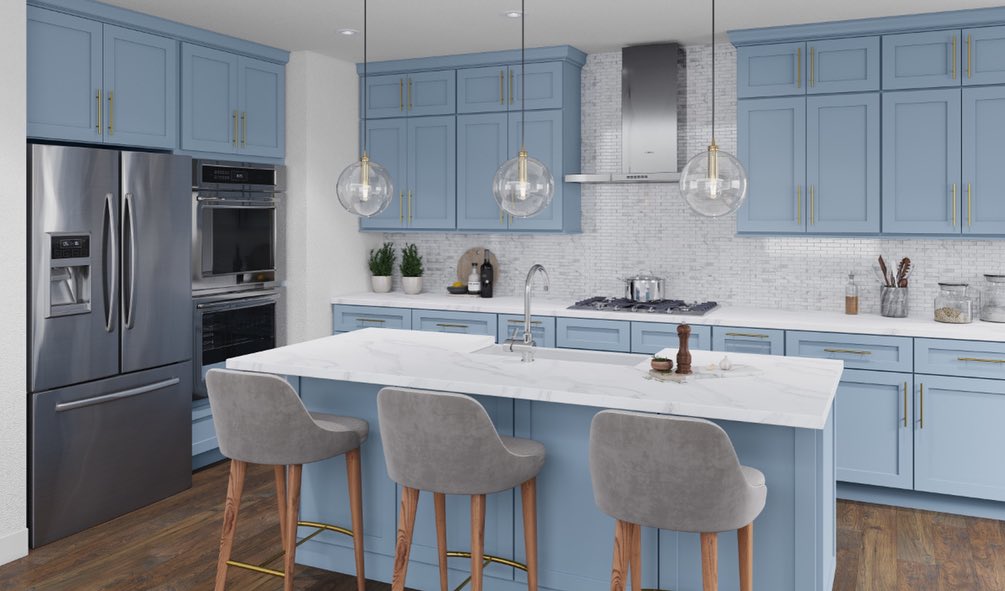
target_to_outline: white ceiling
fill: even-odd
[[[362,0],[103,0],[107,3],[289,50],[312,50],[355,62],[362,60],[362,37],[335,35],[339,28],[362,29]],[[708,42],[710,0],[532,0],[527,3],[527,47],[570,44],[590,53],[611,50],[632,44],[667,41],[689,44]],[[500,13],[520,6],[520,0],[368,0],[369,59],[382,60],[519,48],[519,19],[505,18]],[[1001,0],[716,0],[717,31],[747,28],[996,6]]]

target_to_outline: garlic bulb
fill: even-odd
[[[724,356],[719,364],[720,369],[724,371],[728,371],[732,369],[733,365],[731,361],[728,356]]]

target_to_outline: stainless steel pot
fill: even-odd
[[[664,278],[655,276],[651,273],[646,273],[623,279],[625,282],[625,297],[636,302],[649,302],[664,299],[666,295]]]

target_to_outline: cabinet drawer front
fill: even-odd
[[[880,37],[867,37],[817,41],[807,43],[809,64],[807,75],[807,93],[859,92],[880,90]]]
[[[194,408],[192,412],[192,457],[219,448],[211,412],[208,405],[201,408]]]
[[[963,30],[963,84],[1005,84],[1005,26],[968,29]]]
[[[671,324],[644,322],[632,322],[631,331],[631,352],[652,354],[667,348],[677,349],[679,345],[679,338],[677,332],[678,324]],[[707,326],[699,326],[691,325],[691,334],[689,340],[689,349],[696,350],[711,350],[711,328]]]
[[[406,83],[406,90],[407,108],[409,116],[444,115],[454,115],[456,108],[456,70],[445,70],[443,71],[424,72],[408,75]]]
[[[366,328],[412,329],[410,309],[338,305],[333,305],[333,332],[343,332]]]
[[[913,378],[912,374],[850,370],[846,370],[839,385],[835,402],[836,477],[841,481],[909,489],[913,488],[913,404],[911,397]]]
[[[912,371],[912,339],[908,337],[897,337],[806,332],[791,332],[786,334],[786,355],[793,356],[843,360],[847,369],[865,369],[908,372]]]
[[[737,88],[738,98],[761,97],[804,94],[806,85],[806,48],[804,43],[793,43],[740,47],[737,51],[738,55],[737,70],[738,81]]]
[[[496,336],[497,332],[496,314],[463,312],[450,312],[430,310],[412,310],[412,329],[417,330],[453,333]]]
[[[744,328],[740,327],[712,327],[712,350],[717,351],[755,354],[778,355],[784,355],[785,345],[784,331],[780,330]]]
[[[956,86],[961,84],[962,49],[959,29],[927,32],[887,35],[882,38],[883,90]]]
[[[532,316],[531,323],[531,330],[536,346],[554,348],[555,344],[555,317]],[[520,315],[503,314],[498,316],[498,341],[503,342],[510,338],[516,330],[515,338],[522,339],[524,327],[524,318]]]
[[[505,65],[488,67],[458,69],[457,74],[457,113],[474,113],[504,111],[508,110],[508,96],[506,91],[508,83],[507,73],[508,69]]]
[[[626,321],[606,320],[595,320],[576,318],[556,318],[556,347],[567,348],[624,352],[629,352],[631,347],[630,323]]]
[[[1005,343],[928,339],[915,339],[915,371],[919,373],[968,377],[1005,379]],[[1005,391],[1005,384],[1002,384],[1003,391]]]

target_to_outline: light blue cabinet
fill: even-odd
[[[789,233],[805,231],[806,171],[806,99],[802,97],[742,100],[738,105],[738,157],[745,167],[749,177],[748,198],[738,211],[737,228],[738,232],[758,232]]]
[[[567,81],[566,70],[570,67],[560,62],[548,62],[546,63],[529,63],[522,67],[518,64],[509,66],[510,79],[510,95],[508,103],[511,111],[519,111],[522,104],[526,110],[561,109],[565,103],[564,91]]]
[[[464,230],[502,230],[508,227],[508,218],[495,200],[492,188],[493,177],[501,164],[510,158],[508,148],[508,115],[504,113],[485,113],[481,114],[459,115],[457,119],[457,228]]]
[[[1005,85],[979,88],[966,88],[962,90],[963,138],[962,152],[963,172],[961,202],[963,209],[961,228],[965,234],[1005,234],[1005,203],[999,187],[1002,157],[1005,153],[1005,111]]]
[[[468,312],[462,312],[431,310],[424,310],[414,309],[412,313],[412,330],[483,335],[489,335],[495,338],[497,334],[497,319],[495,314]]]
[[[566,207],[564,202],[566,191],[578,191],[579,186],[565,183],[560,175],[562,170],[569,170],[564,165],[563,158],[569,155],[570,150],[576,149],[575,159],[578,163],[578,141],[566,143],[567,138],[564,132],[564,120],[567,115],[563,110],[549,110],[545,111],[510,112],[508,122],[509,129],[508,140],[509,149],[507,159],[518,156],[521,144],[521,126],[525,129],[525,146],[530,156],[542,162],[554,176],[554,195],[550,204],[535,216],[527,218],[508,217],[508,229],[518,231],[543,230],[562,230],[565,226]],[[576,227],[578,228],[578,204],[573,208],[576,213]]]
[[[666,348],[677,349],[680,341],[677,332],[678,324],[673,324],[650,322],[631,322],[631,353],[637,353],[654,354]],[[688,343],[690,350],[712,350],[711,328],[707,326],[690,325],[692,330]]]
[[[884,35],[882,41],[883,79],[883,89],[887,90],[957,86],[961,84],[962,51],[960,29]]]
[[[509,111],[520,111],[523,92],[526,110],[555,109],[562,108],[565,66],[562,62],[526,63],[524,74],[526,81],[526,89],[522,83],[520,64],[459,69],[457,75],[457,84],[458,90],[457,113],[475,113]]]
[[[808,58],[807,87],[807,94],[878,91],[880,86],[880,38],[876,36],[836,39],[812,41],[807,43]]]
[[[555,317],[532,316],[531,323],[531,333],[537,347],[555,348]],[[524,327],[524,317],[520,315],[506,314],[499,314],[498,319],[498,335],[497,340],[501,343],[510,338],[522,339]]]
[[[716,351],[771,355],[785,355],[785,342],[784,331],[771,329],[756,329],[736,327],[729,327],[713,326],[712,331],[712,350]]]
[[[366,328],[411,329],[412,312],[408,309],[381,307],[342,305],[332,305],[333,332],[346,332]]]
[[[502,65],[471,68],[465,68],[457,70],[457,113],[462,114],[473,113],[506,112],[509,108],[507,88],[509,84],[508,74],[509,66]]]
[[[964,61],[962,81],[964,85],[979,84],[1005,84],[1005,25],[995,27],[982,27],[963,30],[962,36],[965,42],[966,53],[963,57]]]
[[[883,232],[888,233],[919,234],[958,234],[961,230],[961,92],[956,89],[937,89],[883,94]]]
[[[763,97],[805,94],[806,68],[806,44],[802,42],[737,47],[737,98]]]
[[[844,370],[835,401],[836,459],[837,479],[841,481],[905,489],[913,488],[914,439],[913,374],[854,370]]]
[[[912,339],[908,337],[901,337],[815,332],[786,331],[786,355],[795,356],[843,360],[846,369],[864,369],[885,371],[908,372],[913,371],[913,346]]]
[[[453,229],[456,225],[456,117],[451,116],[408,118],[407,159],[407,211],[406,220],[408,227],[418,229]]]
[[[219,445],[215,430],[215,426],[212,419],[212,413],[208,399],[199,399],[192,402],[192,467],[193,471],[225,459],[219,450]]]
[[[374,162],[378,163],[386,169],[393,183],[394,197],[389,205],[380,213],[372,217],[360,219],[360,227],[366,229],[397,229],[405,227],[405,193],[407,189],[408,143],[408,121],[405,117],[404,118],[386,119],[369,120],[366,125],[368,157]]]
[[[239,150],[241,154],[265,157],[282,158],[285,152],[285,66],[278,64],[240,56],[238,66],[240,124],[241,128]]]
[[[397,74],[390,75],[368,75],[365,81],[366,87],[366,105],[361,104],[364,97],[360,96],[360,118],[364,113],[365,106],[367,118],[374,119],[392,117],[405,117],[405,76]]]
[[[1002,451],[1005,447],[1005,429],[1001,428],[1002,417],[1005,413],[1005,383],[1000,381],[952,377],[918,375],[916,393],[915,466],[915,490],[1001,501],[1005,501],[1005,470],[1000,469]]]
[[[937,339],[920,339],[915,339],[915,372],[938,375],[996,379],[1005,380],[1005,343],[997,342],[983,342]],[[1004,390],[1005,382],[1001,382]]]
[[[237,152],[239,135],[238,90],[238,56],[227,52],[187,43],[182,43],[182,114],[181,148],[187,150],[223,153]]]
[[[880,229],[880,103],[879,93],[813,96],[807,98],[806,152],[808,212],[807,231],[811,233],[878,233]]]
[[[556,347],[563,348],[582,349],[621,352],[631,352],[631,323],[624,321],[558,317],[556,321]]]
[[[456,107],[456,75],[453,69],[435,71],[369,76],[366,82],[367,116],[374,119],[392,117],[441,115],[454,114]],[[361,117],[363,113],[362,96],[361,97]]]

